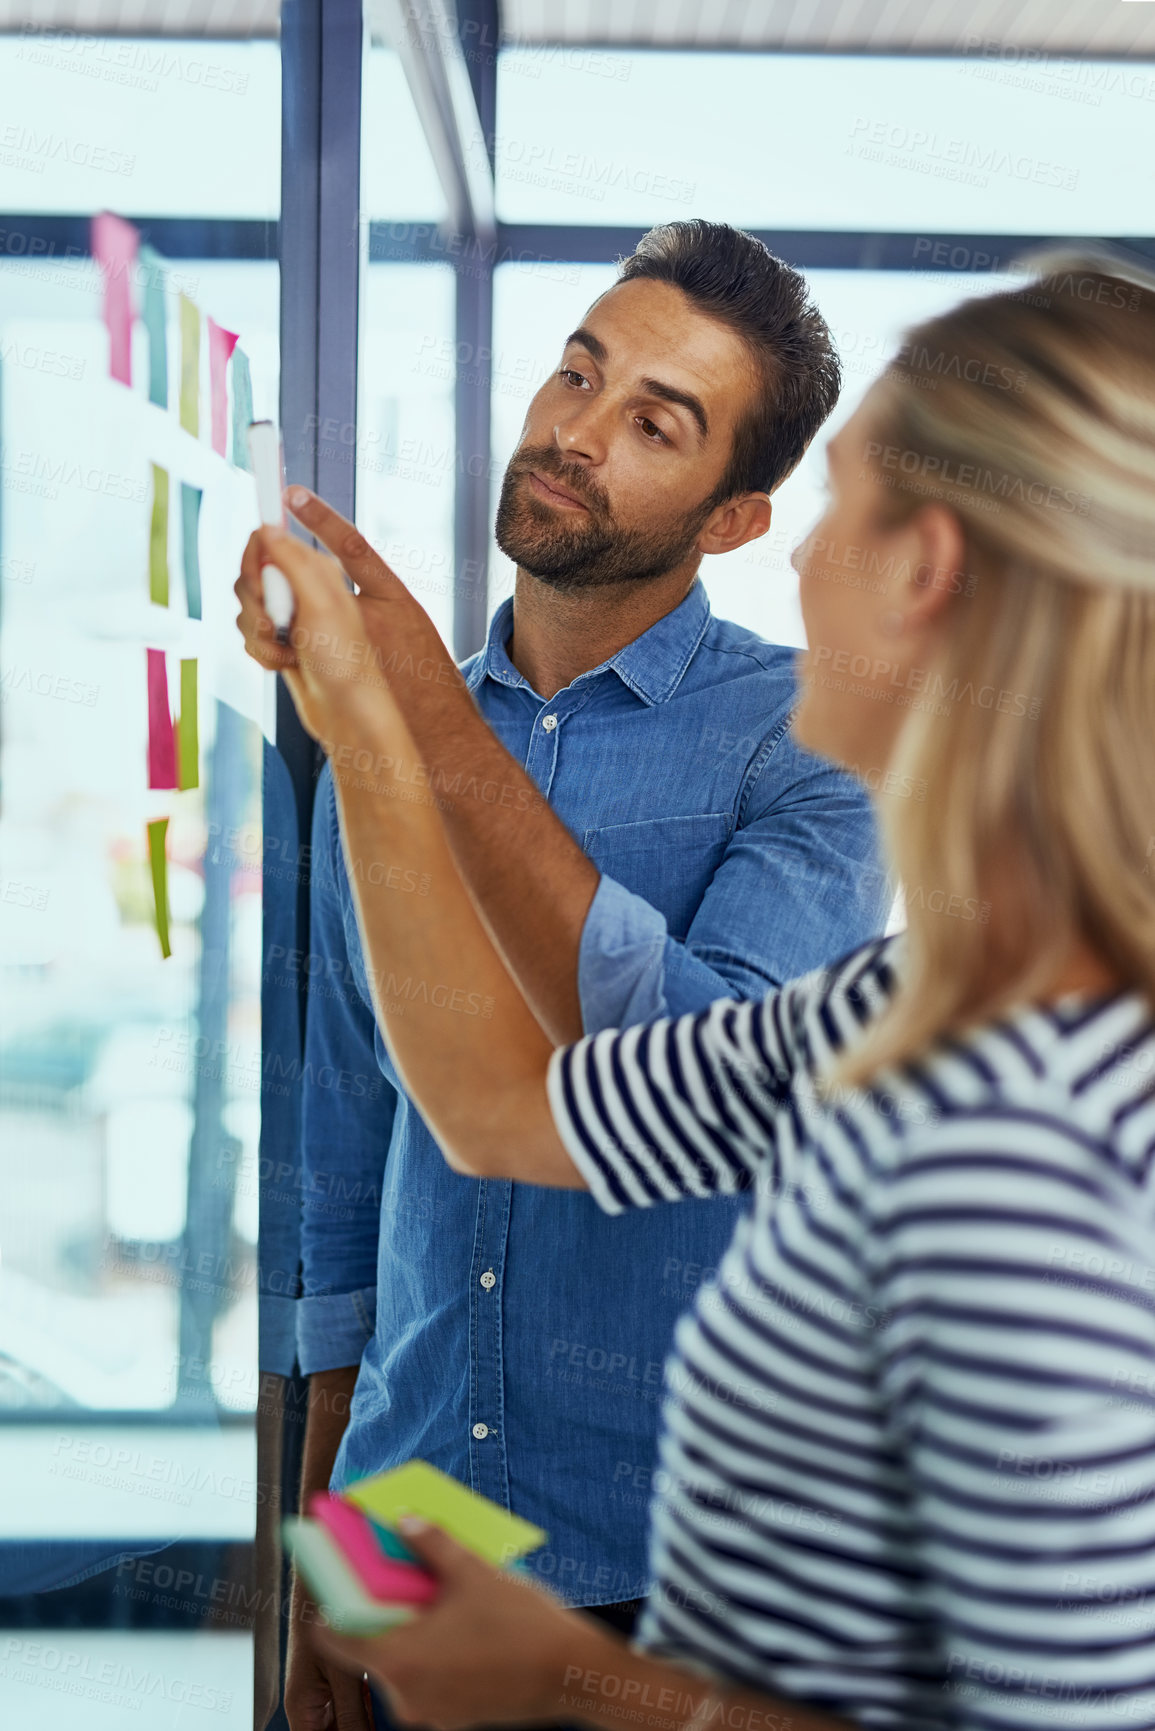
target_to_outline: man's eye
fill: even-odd
[[[586,382],[585,377],[575,369],[561,368],[559,374],[563,379],[572,384],[576,382],[579,387]]]
[[[652,421],[645,417],[639,417],[638,423],[645,437],[652,442],[669,443],[666,435]]]

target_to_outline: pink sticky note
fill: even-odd
[[[340,1497],[321,1492],[310,1498],[309,1513],[326,1526],[348,1560],[352,1564],[366,1589],[376,1598],[388,1602],[411,1604],[429,1603],[437,1596],[438,1584],[435,1578],[419,1567],[387,1557],[374,1535],[371,1523],[358,1509]]]
[[[174,728],[170,707],[165,652],[160,650],[147,649],[149,741],[148,748],[148,787],[155,789],[177,788],[178,783]]]
[[[103,212],[92,218],[91,233],[92,252],[102,272],[104,285],[103,316],[109,333],[110,345],[109,372],[111,377],[131,387],[132,275],[137,257],[139,237],[137,229],[131,224],[109,212]]]
[[[218,325],[212,318],[207,317],[208,332],[211,405],[211,441],[214,450],[224,457],[226,450],[228,417],[227,410],[226,372],[228,363],[238,339],[237,335]]]

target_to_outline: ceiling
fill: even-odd
[[[245,38],[278,34],[281,0],[0,0],[0,31],[15,31],[30,27],[39,30],[69,30],[96,34],[197,36]]]
[[[955,0],[499,0],[507,43],[584,43],[841,51],[960,52],[984,42],[1053,53],[1155,57],[1155,0],[974,0],[965,8]],[[0,31],[29,27],[123,34],[234,37],[271,36],[277,34],[281,0],[0,0]]]
[[[1155,55],[1155,0],[976,0],[964,7],[955,0],[500,0],[506,41],[556,42],[842,51],[853,50],[955,52],[990,41],[1058,53]]]

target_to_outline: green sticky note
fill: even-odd
[[[193,658],[180,661],[180,714],[175,726],[175,741],[178,772],[178,789],[183,790],[197,787],[199,783],[199,744],[198,727],[197,660]]]
[[[199,567],[199,517],[203,490],[181,482],[181,495],[182,544],[186,597],[189,618],[202,619],[201,577]]]
[[[167,470],[152,462],[153,495],[149,549],[149,592],[151,601],[167,608],[169,602],[168,531],[169,497],[169,478]]]
[[[139,252],[139,260],[143,268],[142,318],[147,332],[149,348],[149,400],[167,410],[168,404],[165,274],[159,254],[146,245],[141,245]]]
[[[169,935],[169,911],[167,881],[166,837],[169,819],[165,818],[148,823],[147,827],[150,864],[154,902],[154,917],[163,957],[167,959],[171,954]]]
[[[367,1591],[321,1522],[299,1517],[287,1517],[281,1525],[286,1548],[329,1622],[335,1628],[349,1634],[373,1634],[411,1619],[413,1611],[408,1607],[376,1600]]]
[[[251,374],[247,355],[238,347],[234,348],[231,361],[233,401],[232,434],[232,463],[245,470],[251,470],[248,446],[248,428],[253,418]]]
[[[341,1494],[366,1512],[375,1521],[393,1527],[403,1515],[416,1515],[444,1529],[458,1542],[499,1567],[539,1547],[548,1535],[541,1529],[474,1492],[426,1462],[415,1459],[395,1469],[356,1481],[344,1487]]]
[[[195,303],[182,294],[180,300],[181,372],[179,419],[182,426],[196,437],[199,433],[200,333],[201,315]]]

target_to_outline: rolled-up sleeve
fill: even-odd
[[[579,989],[584,1027],[587,1033],[698,1011],[719,997],[755,998],[832,960],[883,931],[893,894],[879,860],[873,814],[867,794],[848,776],[800,748],[783,730],[754,763],[730,842],[682,943],[671,936],[664,916],[642,896],[603,874],[586,919],[579,949]]]
[[[706,1198],[743,1191],[760,1174],[777,1184],[781,1119],[796,1113],[800,1078],[809,1096],[815,1077],[892,995],[895,940],[883,939],[767,994],[760,1002],[715,1000],[705,1011],[597,1033],[552,1052],[546,1090],[558,1135],[596,1202],[607,1214],[690,1198]]]
[[[297,1352],[303,1374],[357,1364],[374,1329],[381,1187],[397,1103],[397,1094],[382,1074],[376,1058],[373,1013],[365,991],[359,956],[350,953],[356,937],[331,778],[327,768],[319,785],[314,815],[310,953],[302,964],[309,973],[302,1103],[302,1296],[297,1305]]]
[[[551,1111],[562,1142],[600,1208],[612,1214],[665,1202],[732,1194],[747,1188],[757,1171],[775,1158],[777,1114],[788,1098],[798,1055],[785,1031],[793,1015],[790,999],[805,1001],[818,981],[815,975],[759,1003],[718,1000],[701,1013],[618,1030],[604,1030],[553,1053],[546,1080]]]

